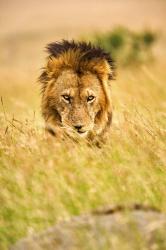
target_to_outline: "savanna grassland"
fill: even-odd
[[[41,49],[51,37],[49,31],[44,39],[42,35],[37,36],[33,33],[22,33],[20,31],[16,34],[3,34],[0,44],[1,55],[0,60],[0,94],[1,98],[0,107],[0,250],[6,250],[12,244],[25,235],[40,231],[61,220],[70,218],[72,216],[90,211],[98,207],[113,204],[125,204],[140,203],[155,206],[166,213],[166,111],[166,60],[164,54],[165,48],[165,35],[163,34],[154,51],[155,61],[134,67],[117,68],[116,81],[112,81],[113,123],[109,141],[102,149],[89,147],[83,142],[76,144],[72,142],[64,142],[60,144],[53,140],[47,140],[44,133],[44,124],[40,112],[40,87],[36,80],[40,72],[40,68],[43,64],[44,55]],[[57,34],[56,38],[61,37],[61,34]]]

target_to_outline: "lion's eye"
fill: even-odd
[[[63,99],[67,102],[70,103],[71,99],[72,98],[68,95],[62,95]]]
[[[91,95],[87,97],[87,102],[91,102],[94,101],[95,97],[96,96]]]

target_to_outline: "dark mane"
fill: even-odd
[[[70,50],[76,51],[79,50],[82,55],[81,59],[84,60],[100,59],[105,59],[109,64],[112,69],[114,69],[114,62],[112,59],[110,54],[105,51],[100,47],[94,45],[90,42],[86,43],[87,42],[75,42],[73,39],[72,41],[62,40],[61,42],[57,42],[51,43],[46,46],[46,48],[48,52],[50,57],[55,57],[55,58],[66,52]]]

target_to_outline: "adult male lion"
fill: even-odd
[[[47,46],[47,50],[49,54],[47,64],[42,73],[39,79],[42,84],[42,113],[46,123],[46,129],[58,138],[64,138],[66,135],[73,138],[81,136],[91,141],[101,139],[103,140],[111,125],[112,111],[110,100],[110,81],[113,77],[114,73],[112,60],[109,54],[104,51],[99,47],[95,47],[90,43],[70,41],[63,40],[62,42],[58,42],[52,43]]]

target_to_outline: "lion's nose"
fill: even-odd
[[[82,129],[83,125],[75,125],[74,128],[79,131],[80,130]]]

